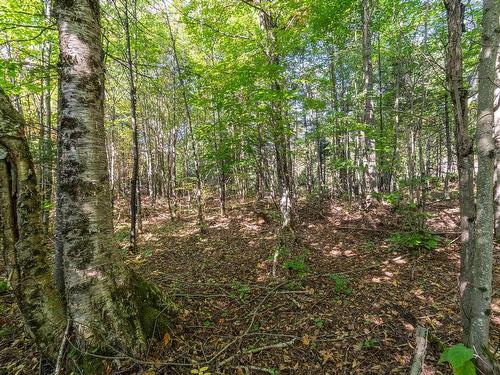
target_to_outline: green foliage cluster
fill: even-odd
[[[403,232],[396,232],[391,235],[388,240],[391,247],[395,250],[408,250],[413,251],[428,250],[432,250],[436,248],[439,244],[440,238],[441,237],[428,231],[422,230],[421,231]]]
[[[234,292],[230,293],[230,297],[234,299],[238,298],[242,301],[246,300],[250,291],[250,287],[246,284],[244,284],[236,280],[232,282],[231,287]]]
[[[129,231],[127,230],[120,230],[116,232],[115,233],[115,238],[120,242],[125,240],[129,238]]]
[[[368,251],[372,251],[376,249],[376,244],[375,242],[371,240],[368,240],[364,242],[361,247],[362,247],[363,250]]]
[[[303,277],[309,271],[309,267],[305,262],[304,258],[302,257],[294,257],[284,262],[283,267],[284,269],[295,272],[299,277]]]
[[[454,375],[476,375],[476,369],[474,364],[471,360],[474,358],[474,354],[473,350],[460,343],[446,349],[442,354],[439,360],[439,363],[449,363],[452,368]]]
[[[351,282],[348,276],[341,274],[331,274],[330,276],[329,274],[329,279],[334,282],[334,289],[336,294],[340,295],[344,295],[348,296],[352,294],[352,289],[350,288],[350,284]]]
[[[10,289],[10,287],[8,281],[4,279],[0,279],[0,294],[8,292]]]
[[[375,348],[379,346],[379,341],[375,338],[368,337],[363,340],[362,347],[366,349],[370,349]]]

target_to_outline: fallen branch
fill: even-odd
[[[425,328],[419,325],[416,330],[416,343],[417,343],[415,351],[413,363],[411,368],[410,375],[419,375],[422,373],[424,362],[427,346],[427,340],[428,330]]]
[[[251,354],[260,352],[266,350],[276,348],[284,348],[292,345],[296,342],[298,338],[294,338],[286,342],[282,342],[261,347],[244,349],[241,353],[244,354]],[[221,367],[233,360],[239,353],[237,353],[227,358],[218,364],[218,367]]]
[[[242,365],[238,366],[234,366],[230,368],[238,370],[239,369],[244,369],[246,373],[246,374],[250,374],[250,370],[259,371],[271,374],[276,374],[276,370],[271,368],[265,368],[249,365]]]
[[[68,317],[66,327],[62,338],[59,350],[55,368],[54,375],[58,375],[61,373],[64,354],[66,346],[67,338],[69,333],[70,325],[71,327],[70,320]]]
[[[226,345],[206,362],[210,364],[230,347],[234,344],[239,341],[241,345],[242,339],[249,333],[253,325],[258,311],[270,295],[282,286],[286,284],[286,282],[278,284],[270,290],[260,302],[254,310],[252,314],[252,318],[244,333],[237,337],[231,341]],[[225,363],[230,359],[234,358],[234,355],[225,360],[220,363]]]
[[[284,348],[292,345],[296,342],[297,338],[294,338],[286,342],[283,342],[269,345],[261,347],[243,350],[244,355],[245,354],[256,353],[266,350],[276,348]]]

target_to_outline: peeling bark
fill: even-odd
[[[160,311],[171,312],[159,289],[145,282],[124,265],[124,261],[114,242],[108,170],[106,161],[103,102],[104,92],[104,71],[99,20],[99,0],[78,1],[59,0],[57,4],[60,52],[60,115],[58,127],[59,136],[57,213],[58,255],[62,260],[64,287],[67,309],[77,341],[76,345],[83,350],[95,349],[106,352],[117,350],[139,356],[145,352],[147,338],[153,333],[151,322],[165,331],[166,321]]]

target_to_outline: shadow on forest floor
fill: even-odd
[[[128,262],[142,274],[161,286],[181,309],[176,329],[151,345],[151,364],[140,364],[122,360],[121,367],[126,373],[165,374],[187,374],[207,363],[211,373],[240,374],[250,373],[293,374],[408,374],[415,346],[414,330],[417,324],[425,325],[443,342],[450,345],[460,341],[457,286],[459,263],[458,212],[456,202],[444,201],[431,204],[428,222],[431,230],[441,232],[442,240],[437,250],[414,253],[392,249],[386,239],[401,226],[389,205],[373,204],[369,209],[335,203],[323,210],[301,203],[296,230],[297,241],[293,249],[279,249],[278,277],[271,277],[272,257],[276,249],[277,216],[271,212],[264,220],[252,203],[231,202],[227,217],[220,217],[216,200],[207,200],[208,233],[198,234],[195,214],[182,214],[182,220],[170,221],[166,204],[159,202],[145,212],[138,256],[128,255]],[[22,334],[19,319],[14,321],[13,296],[2,294],[1,343],[3,348],[0,352],[0,362],[11,360],[13,372],[32,374],[38,363],[28,336]],[[425,374],[450,374],[449,369],[436,363],[440,353],[431,344],[427,350]],[[498,342],[500,327],[500,300],[498,294],[494,300],[492,338]],[[126,246],[126,215],[121,213],[116,237]],[[499,267],[494,267],[496,288],[499,284]]]

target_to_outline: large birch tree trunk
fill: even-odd
[[[147,339],[154,332],[164,334],[168,322],[160,312],[164,310],[162,293],[155,287],[147,283],[126,267],[114,241],[108,171],[106,162],[103,107],[104,91],[104,72],[98,0],[84,0],[80,1],[58,0],[57,4],[60,52],[60,105],[58,149],[58,184],[57,211],[59,215],[56,225],[57,236],[60,280],[65,282],[59,287],[64,291],[67,311],[77,341],[74,345],[86,352],[96,349],[101,352],[112,352],[117,350],[134,355],[142,355],[146,349]]]

